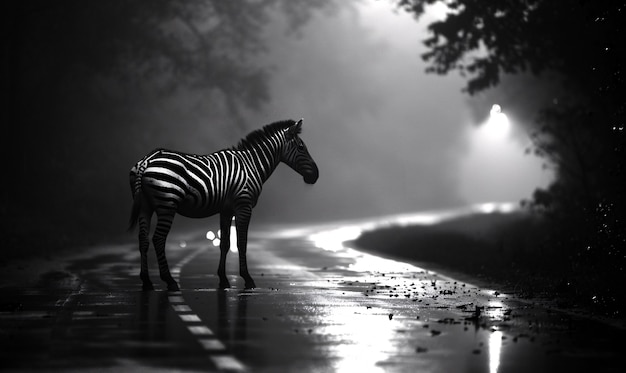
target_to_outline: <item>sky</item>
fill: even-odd
[[[548,184],[552,175],[543,170],[541,160],[523,154],[530,141],[522,123],[509,119],[510,130],[497,137],[486,134],[480,119],[481,112],[486,123],[493,103],[482,97],[471,97],[461,91],[466,81],[456,74],[441,76],[424,73],[426,65],[419,56],[426,51],[421,41],[426,37],[426,26],[439,12],[428,14],[418,22],[410,15],[396,8],[389,2],[364,0],[333,5],[332,11],[320,10],[296,33],[292,33],[278,13],[264,32],[267,48],[261,59],[271,70],[269,103],[259,111],[248,115],[249,120],[264,123],[286,118],[304,118],[303,138],[320,169],[320,179],[315,186],[303,185],[301,178],[286,167],[280,167],[267,183],[257,210],[265,216],[302,220],[305,215],[314,219],[344,218],[454,207],[477,203],[499,201],[519,201],[530,197],[534,189]],[[515,105],[515,98],[508,98],[507,104]]]

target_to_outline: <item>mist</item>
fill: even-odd
[[[518,201],[530,197],[535,188],[547,185],[551,177],[537,158],[524,154],[528,142],[527,131],[533,116],[512,119],[514,131],[496,142],[481,140],[479,128],[494,103],[483,96],[471,97],[461,91],[466,81],[458,75],[440,76],[424,73],[426,66],[420,56],[425,51],[422,42],[426,35],[426,27],[436,14],[418,21],[386,2],[360,1],[332,5],[332,13],[323,10],[315,14],[299,33],[292,34],[278,14],[266,31],[268,51],[263,61],[273,69],[270,84],[270,103],[259,112],[249,116],[250,120],[283,116],[305,118],[304,138],[320,168],[320,181],[311,189],[287,168],[280,169],[269,181],[257,210],[266,219],[326,220],[445,208],[492,201]],[[525,109],[515,100],[528,100],[519,92],[503,102],[506,110]]]
[[[201,155],[233,146],[249,132],[273,121],[304,118],[302,137],[319,166],[320,178],[315,186],[305,185],[297,174],[284,165],[279,167],[265,186],[253,216],[255,222],[321,221],[446,208],[491,201],[517,201],[530,197],[535,188],[549,184],[551,173],[542,170],[541,160],[523,154],[533,116],[527,110],[532,84],[520,83],[513,92],[501,86],[477,97],[461,92],[466,80],[459,75],[439,76],[426,73],[421,56],[428,23],[440,15],[436,11],[417,20],[390,2],[362,0],[346,1],[320,0],[312,1],[243,2],[239,5],[198,2],[179,7],[163,3],[140,9],[133,5],[121,9],[102,3],[97,11],[79,4],[66,3],[28,13],[13,21],[19,49],[4,65],[14,70],[10,106],[12,113],[5,142],[5,157],[11,157],[10,169],[22,182],[10,184],[3,194],[10,231],[21,237],[52,237],[60,246],[84,235],[91,243],[125,233],[132,201],[128,183],[128,170],[151,149],[162,147]],[[488,144],[479,138],[480,127],[495,102],[510,116],[513,130],[497,144]],[[177,218],[174,227],[192,223],[191,219]],[[35,226],[41,236],[32,233]]]

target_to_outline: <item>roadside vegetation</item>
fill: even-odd
[[[621,272],[610,270],[606,263],[595,262],[589,257],[574,255],[573,251],[563,252],[558,246],[550,245],[554,237],[551,226],[543,217],[525,212],[510,213],[474,214],[431,225],[398,226],[363,233],[354,243],[360,249],[388,257],[408,261],[479,285],[486,285],[528,299],[540,299],[552,302],[556,307],[585,310],[598,315],[623,318],[623,306]]]

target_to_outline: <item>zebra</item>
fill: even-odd
[[[159,148],[149,153],[134,165],[130,171],[130,183],[133,199],[129,230],[133,230],[137,223],[141,263],[140,276],[144,291],[154,289],[148,273],[147,253],[149,246],[149,234],[152,215],[156,212],[157,220],[152,239],[158,262],[160,277],[167,285],[168,291],[179,291],[179,286],[171,276],[165,253],[165,243],[176,213],[191,218],[205,218],[220,213],[220,259],[218,268],[219,288],[231,287],[225,273],[226,257],[230,247],[230,232],[233,216],[235,219],[240,275],[245,281],[245,288],[256,288],[255,282],[248,272],[246,255],[247,235],[252,209],[256,204],[264,183],[271,175],[280,162],[285,163],[303,177],[305,183],[314,184],[319,176],[318,168],[300,137],[303,120],[298,121],[288,120],[271,123],[250,133],[233,147],[205,155],[190,154]]]

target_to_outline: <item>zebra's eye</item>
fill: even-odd
[[[304,148],[304,144],[303,142],[299,142],[297,146],[299,150],[303,150]]]

